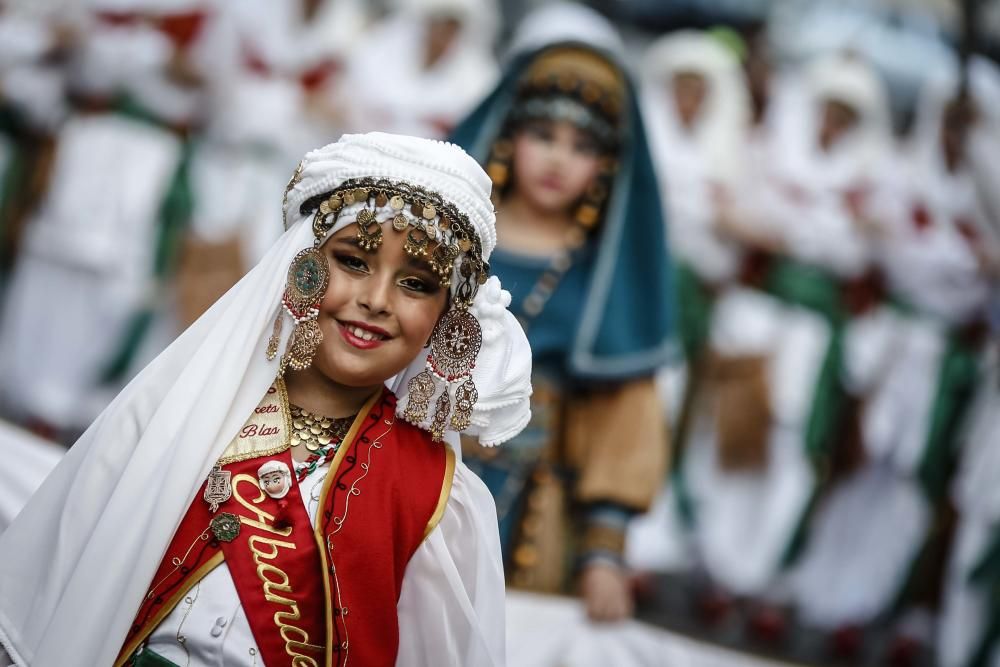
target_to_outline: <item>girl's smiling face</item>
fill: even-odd
[[[356,241],[357,225],[351,224],[332,235],[321,248],[330,265],[330,282],[320,306],[318,323],[323,334],[323,340],[307,372],[318,372],[334,383],[351,387],[374,387],[400,372],[418,356],[428,341],[447,304],[448,293],[426,260],[410,257],[404,250],[407,231],[397,232],[389,225],[383,225],[383,242],[375,252],[361,250]]]

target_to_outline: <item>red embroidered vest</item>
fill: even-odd
[[[398,647],[397,604],[406,567],[416,549],[442,517],[450,492],[455,463],[454,452],[431,439],[429,434],[395,417],[396,398],[386,389],[369,400],[348,431],[324,481],[315,523],[310,522],[293,475],[286,495],[276,498],[263,491],[258,472],[263,464],[278,460],[291,468],[287,395],[280,380],[268,393],[220,459],[220,469],[211,476],[227,476],[232,495],[214,511],[200,492],[181,522],[144,597],[115,666],[123,665],[192,587],[220,563],[226,561],[265,664],[269,667],[284,665],[338,667],[350,661],[351,667],[394,666]]]

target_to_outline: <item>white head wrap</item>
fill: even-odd
[[[891,145],[891,131],[888,112],[888,99],[882,80],[871,65],[855,56],[840,54],[831,54],[818,58],[802,68],[797,77],[788,80],[785,96],[776,98],[773,123],[774,130],[773,145],[778,151],[773,165],[775,170],[793,182],[824,188],[840,188],[881,177]],[[822,151],[817,142],[822,120],[822,104],[829,99],[851,106],[858,116],[856,124],[841,135],[828,151]]]
[[[530,13],[518,27],[507,53],[511,56],[536,50],[550,45],[562,43],[581,43],[608,54],[619,63],[628,62],[626,48],[620,36],[611,24],[597,11],[574,2],[554,2],[545,5]]]
[[[381,134],[353,136],[306,156],[300,180],[286,197],[289,228],[257,266],[133,380],[74,445],[0,540],[0,641],[18,665],[111,665],[172,535],[215,462],[274,380],[278,361],[266,361],[265,351],[292,258],[315,241],[309,221],[295,212],[306,198],[351,178],[370,176],[392,177],[431,189],[464,211],[480,235],[484,253],[495,244],[487,175],[460,149],[450,144]],[[471,422],[484,443],[497,443],[516,434],[529,419],[530,351],[522,330],[505,306],[509,297],[492,277],[479,291],[470,311],[480,319],[484,341],[474,371],[480,397]],[[406,380],[413,367],[389,382],[404,405]]]
[[[644,56],[643,80],[643,110],[654,151],[665,165],[670,163],[670,152],[684,133],[674,100],[668,88],[674,75],[683,72],[700,74],[707,81],[705,99],[691,134],[695,144],[705,158],[709,175],[720,180],[732,180],[740,176],[739,168],[743,166],[739,152],[743,149],[749,129],[750,103],[746,81],[738,58],[717,39],[706,33],[692,30],[680,30],[659,39],[649,46]]]

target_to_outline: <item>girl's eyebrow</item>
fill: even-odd
[[[357,238],[353,236],[345,236],[332,239],[335,243],[355,247],[360,247],[358,243]]]
[[[418,257],[408,257],[407,264],[411,269],[424,271],[433,273],[433,269],[430,263],[426,259]]]

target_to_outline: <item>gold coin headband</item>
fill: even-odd
[[[444,287],[451,287],[456,260],[460,260],[458,266],[459,283],[454,291],[455,305],[463,310],[470,306],[480,285],[485,283],[489,274],[489,264],[482,259],[482,247],[480,239],[468,217],[438,194],[404,182],[366,177],[347,181],[333,191],[312,198],[303,203],[299,211],[304,214],[314,213],[312,226],[317,246],[321,244],[346,207],[361,203],[367,205],[356,216],[358,245],[365,250],[373,253],[380,247],[383,237],[381,225],[376,218],[376,211],[387,206],[394,213],[390,223],[396,232],[408,232],[404,248],[409,255],[426,259]]]

